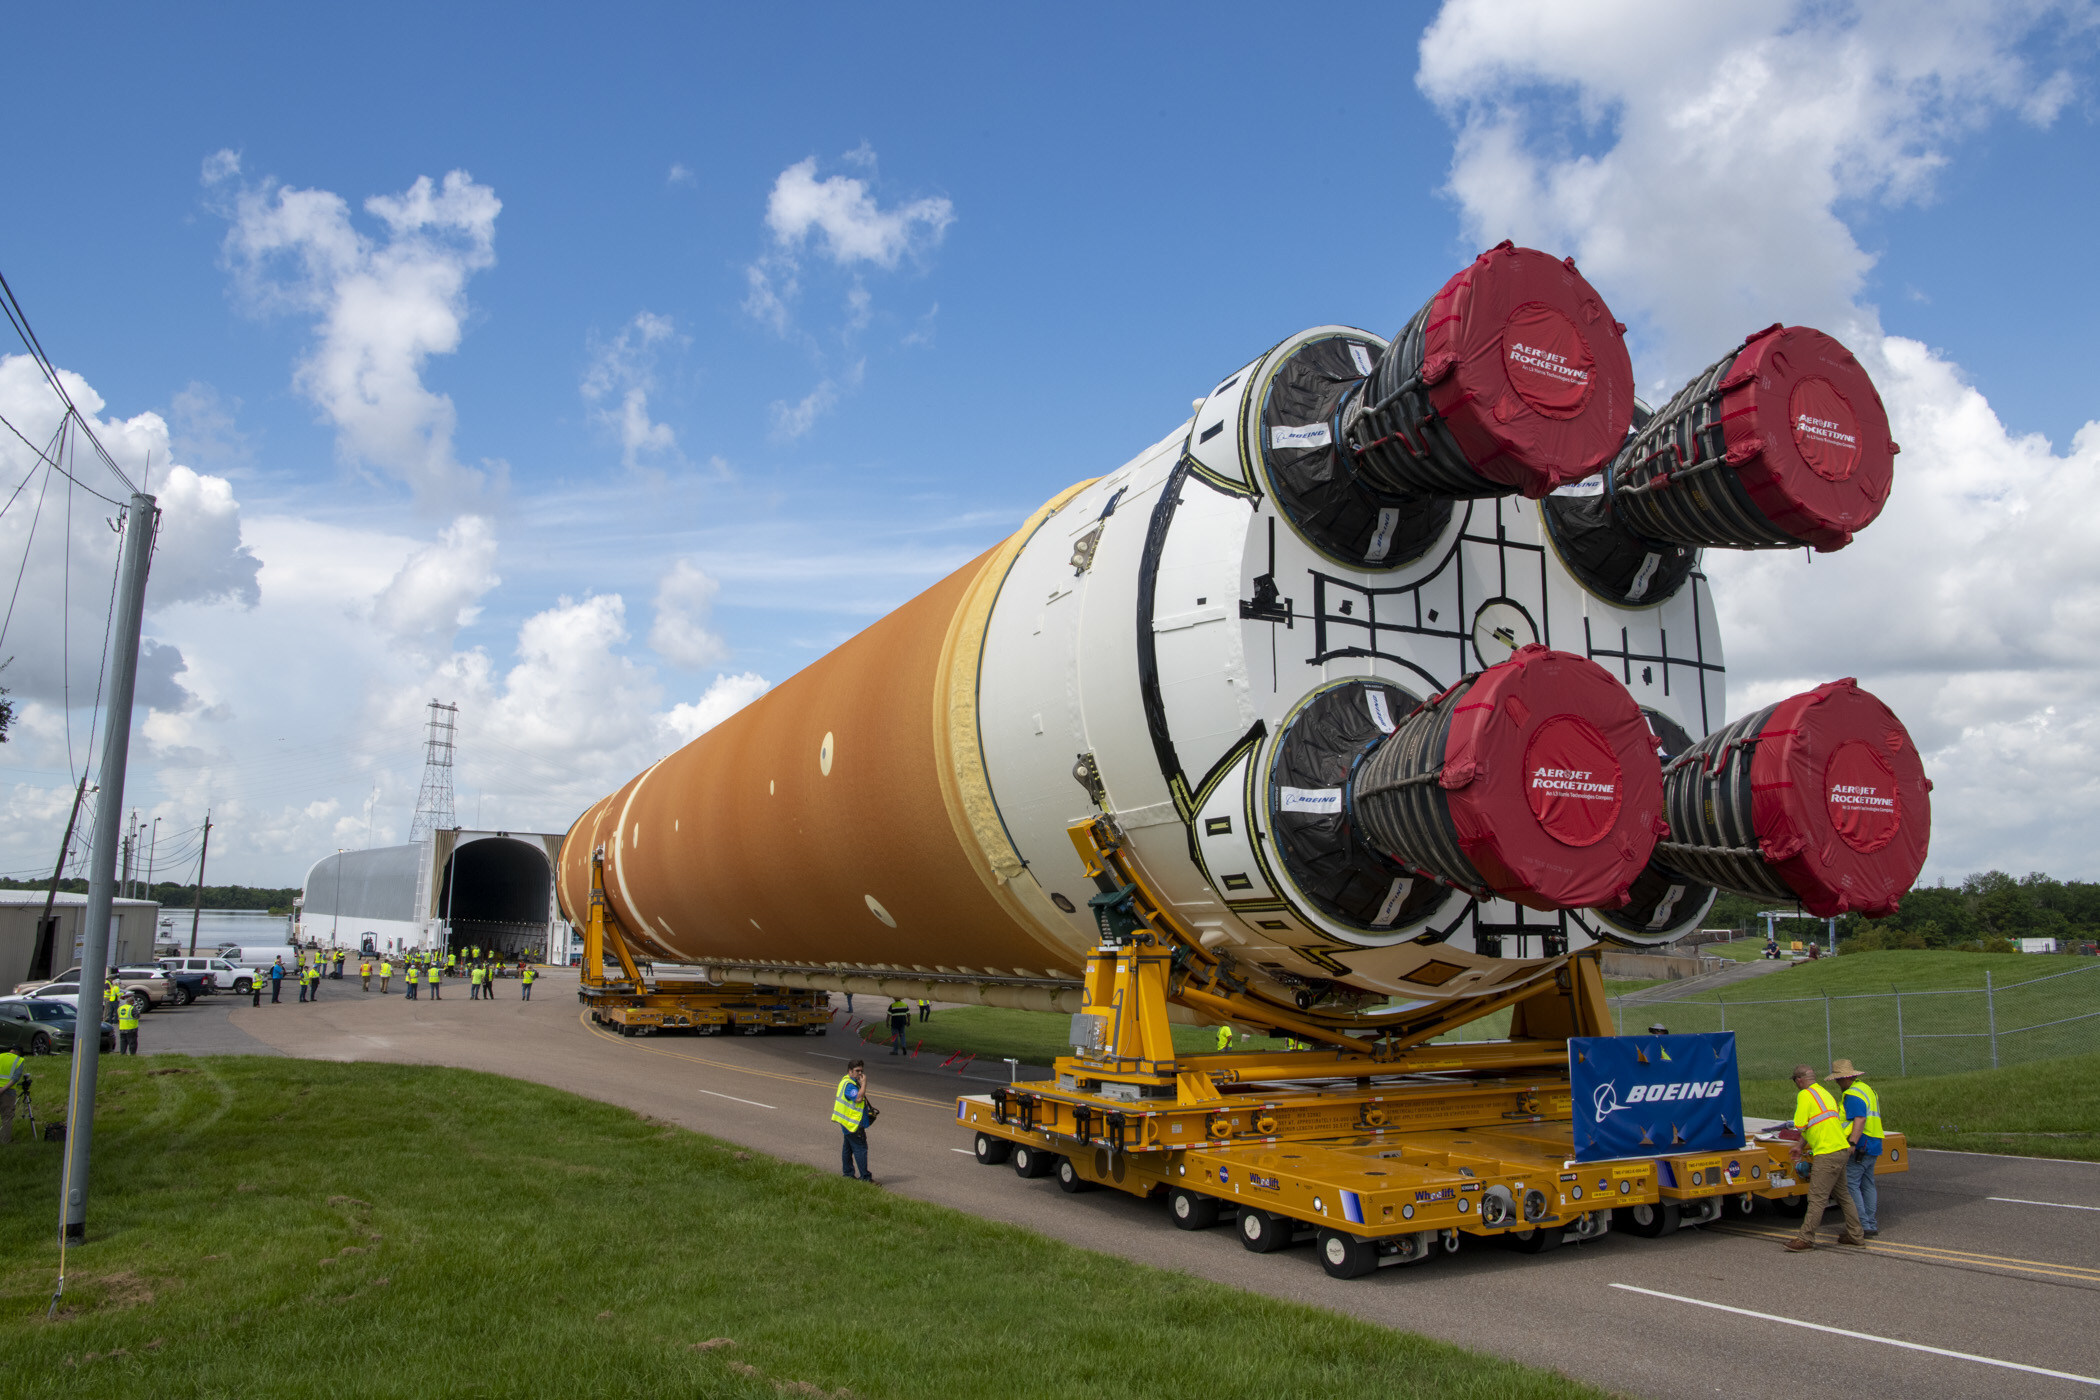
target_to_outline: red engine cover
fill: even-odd
[[[1881,701],[1848,677],[1779,703],[1763,728],[1751,767],[1752,821],[1762,854],[1810,913],[1825,918],[1855,910],[1874,918],[1892,913],[1923,867],[1929,843],[1931,786],[1907,729]]]
[[[1621,448],[1631,419],[1635,385],[1622,331],[1597,291],[1566,261],[1504,241],[1451,278],[1434,298],[1424,329],[1422,376],[1432,402],[1475,471],[1535,499],[1602,469]]]
[[[1870,377],[1844,345],[1816,329],[1775,325],[1751,337],[1722,381],[1719,409],[1727,455],[1749,496],[1777,527],[1825,552],[1840,548],[1878,515],[1889,495],[1897,446],[1891,439],[1886,411]]]
[[[1452,715],[1441,779],[1458,843],[1487,886],[1501,896],[1540,910],[1621,906],[1659,838],[1666,833],[1660,765],[1649,727],[1629,692],[1603,668],[1588,659],[1533,643],[1479,676]]]

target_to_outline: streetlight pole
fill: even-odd
[[[344,848],[337,848],[337,865],[331,929],[331,947],[337,946],[340,915],[340,896]]]

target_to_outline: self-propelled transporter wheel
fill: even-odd
[[[1075,1194],[1095,1190],[1099,1185],[1081,1174],[1070,1157],[1060,1156],[1055,1159],[1054,1172],[1061,1190],[1071,1194]]]
[[[1214,1227],[1220,1219],[1220,1202],[1215,1198],[1179,1185],[1169,1189],[1168,1204],[1170,1215],[1176,1227],[1185,1230],[1198,1230]]]
[[[1660,1202],[1655,1204],[1642,1203],[1616,1209],[1614,1220],[1615,1228],[1636,1236],[1653,1238],[1675,1233],[1681,1222],[1681,1209],[1675,1202]]]
[[[1242,1206],[1239,1217],[1240,1242],[1251,1252],[1270,1253],[1286,1249],[1296,1242],[1298,1223],[1290,1217],[1256,1207]]]
[[[1379,1268],[1379,1249],[1375,1242],[1352,1233],[1331,1228],[1321,1228],[1316,1236],[1321,1265],[1332,1278],[1359,1278]]]
[[[983,1132],[974,1134],[973,1148],[976,1159],[981,1165],[996,1165],[1006,1162],[1012,1154],[1014,1145],[1008,1141]]]
[[[1011,1155],[1011,1163],[1017,1175],[1026,1178],[1040,1178],[1050,1176],[1056,1169],[1060,1157],[1028,1143],[1014,1143]]]

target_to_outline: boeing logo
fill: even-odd
[[[1617,1098],[1615,1081],[1607,1081],[1598,1085],[1593,1095],[1593,1121],[1600,1121],[1613,1113],[1640,1103],[1693,1100],[1720,1096],[1724,1093],[1725,1080],[1717,1079],[1706,1082],[1668,1084],[1646,1084],[1633,1086],[1623,1103]]]

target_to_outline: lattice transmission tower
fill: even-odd
[[[457,828],[453,782],[457,705],[432,699],[428,705],[425,765],[410,835],[411,844],[423,841],[436,831]]]

